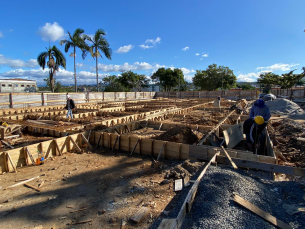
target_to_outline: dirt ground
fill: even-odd
[[[180,143],[189,144],[193,144],[197,142],[200,138],[188,127],[173,127],[167,130],[167,131],[156,137],[154,137],[154,139],[159,140],[175,142]]]
[[[174,201],[179,199],[179,192],[174,193],[174,179],[183,177],[187,175],[194,175],[204,164],[197,162],[192,163],[188,162],[165,161],[156,167],[151,168],[151,158],[139,155],[129,156],[125,153],[113,152],[109,150],[99,149],[92,153],[76,154],[68,153],[60,157],[46,160],[44,165],[19,168],[17,173],[7,173],[0,176],[0,228],[110,228],[148,228],[157,217],[161,218],[169,213],[174,205]],[[148,213],[139,224],[135,224],[129,220],[141,207],[148,207]],[[22,185],[5,190],[8,187],[19,182],[36,176],[40,177],[27,183],[37,188],[42,184],[40,193]],[[81,224],[73,224],[82,221],[89,221]]]
[[[276,135],[277,145],[275,150],[282,153],[285,158],[286,158],[287,162],[282,161],[279,163],[287,165],[300,167],[305,168],[305,142],[297,140],[298,137],[305,138],[305,124],[302,124],[291,119],[278,119],[276,120],[271,120],[271,124],[275,130]]]

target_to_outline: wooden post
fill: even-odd
[[[10,92],[9,97],[10,108],[13,108],[13,103],[12,92],[11,94]]]
[[[42,106],[45,106],[44,95],[44,93],[41,93],[42,102]]]

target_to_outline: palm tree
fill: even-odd
[[[110,47],[109,49],[109,44],[107,40],[102,36],[105,36],[106,35],[105,31],[101,29],[98,29],[95,34],[92,38],[90,36],[86,35],[84,35],[84,38],[89,41],[92,42],[92,47],[91,45],[88,49],[90,52],[92,56],[92,57],[96,59],[96,72],[97,88],[97,92],[99,91],[98,84],[98,58],[100,55],[102,59],[102,57],[101,53],[103,53],[106,57],[106,58],[111,60],[112,51]]]
[[[68,40],[65,39],[60,41],[60,45],[66,44],[65,45],[65,50],[66,54],[68,52],[70,47],[73,47],[74,64],[74,68],[75,86],[75,92],[77,92],[77,88],[76,69],[75,59],[76,55],[76,47],[80,48],[83,52],[83,54],[82,56],[84,60],[85,56],[85,50],[84,52],[86,45],[84,39],[82,35],[84,32],[84,30],[80,28],[76,29],[72,37],[70,33],[68,30],[68,34],[70,39]]]
[[[42,52],[38,55],[37,60],[38,63],[42,68],[44,70],[46,64],[49,68],[49,76],[53,94],[54,92],[54,74],[59,70],[59,66],[62,66],[65,70],[66,68],[66,60],[63,54],[60,50],[59,51],[55,45],[51,48],[50,48],[46,50],[48,51]],[[48,61],[46,62],[46,60],[48,57]]]

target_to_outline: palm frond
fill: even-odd
[[[77,38],[80,37],[81,34],[84,33],[84,30],[80,28],[78,28],[74,31],[73,38]]]
[[[42,52],[38,55],[37,60],[38,63],[40,67],[41,66],[43,70],[44,70],[46,62],[46,58],[48,57],[48,52]]]
[[[101,36],[105,36],[106,34],[106,32],[102,29],[98,29],[95,34],[94,36],[95,42],[96,42],[101,39]]]

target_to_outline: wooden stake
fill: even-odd
[[[119,135],[117,135],[114,145],[112,149],[113,152],[114,150],[119,138]]]
[[[158,130],[160,130],[163,124],[164,123],[161,123]]]
[[[60,149],[56,140],[53,140],[56,148],[55,151],[57,150],[60,157],[61,155],[62,157],[62,153]],[[57,155],[57,154],[56,153],[56,155]]]
[[[133,149],[130,154],[131,156],[132,154],[135,150],[138,144],[140,139],[138,139]]]
[[[103,134],[101,133],[97,144],[96,149],[98,148]]]
[[[90,149],[93,149],[92,145],[90,144],[88,140],[87,140],[83,134],[81,134],[82,139],[86,142]]]
[[[166,142],[164,142],[160,151],[157,158],[157,161],[160,159],[162,152],[166,144]]]
[[[67,224],[70,225],[83,224],[83,223],[92,222],[92,219],[88,220],[76,222],[73,223],[73,222]]]
[[[268,213],[262,210],[244,199],[237,195],[234,195],[234,201],[240,205],[246,208],[259,216],[265,220],[269,222],[277,227],[284,229],[291,229],[293,228],[289,225],[276,218]]]
[[[77,150],[77,151],[81,153],[82,152],[80,148],[72,137],[70,135],[70,139],[73,144]]]
[[[222,149],[225,153],[228,159],[230,160],[231,164],[234,168],[234,169],[238,169],[238,167],[236,165],[232,160],[228,153],[222,145],[221,147]]]
[[[7,157],[11,164],[14,170],[14,172],[18,173],[17,172],[17,170],[11,158],[9,153],[7,152],[4,153],[8,156]]]
[[[32,164],[35,164],[35,161],[32,155],[27,147],[24,148],[26,148],[26,152],[30,158],[32,162]]]
[[[12,149],[14,149],[14,147],[10,145],[10,144],[3,140],[1,140],[2,143],[6,145]]]

